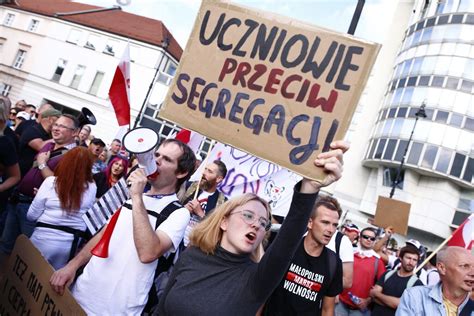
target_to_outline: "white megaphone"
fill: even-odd
[[[159,141],[159,137],[157,133],[153,130],[149,128],[144,127],[140,127],[129,131],[124,135],[123,140],[123,145],[126,150],[136,155],[138,162],[139,166],[144,169],[147,176],[150,179],[156,178],[159,172],[155,160],[154,153],[153,149],[157,146]]]

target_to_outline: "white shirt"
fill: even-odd
[[[139,259],[133,237],[133,226],[132,211],[123,205],[110,241],[108,258],[92,257],[74,286],[72,291],[73,295],[88,315],[140,315],[147,301],[148,293],[153,281],[154,274],[158,260],[148,263],[142,263]],[[189,211],[185,208],[180,208],[172,213],[157,229],[168,235],[172,242],[172,249],[165,254],[166,255],[178,248],[183,236],[190,217]],[[143,198],[146,209],[160,213],[167,205],[177,199],[175,194],[160,199],[144,196]],[[150,224],[154,229],[156,221],[154,216],[149,215]]]
[[[55,225],[65,226],[84,231],[86,230],[86,225],[81,216],[94,204],[97,188],[95,183],[89,183],[87,188],[82,197],[81,202],[80,209],[70,213],[68,213],[61,208],[60,201],[55,189],[55,183],[56,177],[52,176],[45,179],[39,189],[32,203],[29,208],[27,215],[28,220],[33,221],[37,221]],[[56,270],[64,266],[68,260],[72,242],[74,237],[69,233],[60,230],[42,227],[36,227],[30,239],[35,246]]]
[[[191,217],[189,223],[186,228],[183,242],[185,247],[187,247],[189,243],[189,237],[193,228],[201,221],[201,218],[195,214],[191,214]],[[213,194],[214,192],[211,193],[209,192],[204,191],[199,194],[198,198],[197,198],[200,203],[203,210],[205,210],[209,196]]]
[[[353,257],[354,252],[352,244],[349,238],[345,235],[342,236],[340,247],[339,250],[339,257],[343,263],[346,262],[353,262],[354,260],[354,255]],[[327,247],[335,252],[336,252],[335,241],[337,233],[338,232],[334,233],[330,241],[327,246]]]

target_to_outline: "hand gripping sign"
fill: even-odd
[[[328,150],[332,140],[343,138],[379,49],[378,45],[280,16],[239,6],[226,2],[205,0],[202,4],[192,33],[182,57],[179,68],[160,113],[161,117],[224,143],[231,145],[316,180],[324,178],[323,171],[313,169],[313,162],[318,153]]]

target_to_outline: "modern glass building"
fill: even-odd
[[[378,195],[387,196],[406,150],[404,165],[394,197],[412,204],[409,223],[409,235],[434,245],[451,234],[453,229],[474,212],[474,187],[473,183],[474,161],[474,0],[412,1],[408,26],[402,26],[405,30],[395,58],[390,78],[384,88],[385,92],[378,105],[378,109],[365,116],[368,122],[373,122],[369,139],[365,144],[365,150],[361,155],[363,172],[358,173],[356,181],[367,184],[360,201],[356,201],[357,197],[346,190],[336,188],[335,194],[347,200],[354,200],[360,214],[374,215]],[[415,114],[424,105],[427,118],[419,118],[415,127]],[[356,131],[352,137],[359,137]],[[414,135],[409,143],[412,130]]]

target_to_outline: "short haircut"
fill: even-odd
[[[160,146],[166,144],[173,143],[180,147],[183,153],[178,160],[177,173],[188,173],[184,178],[177,179],[176,191],[178,191],[181,185],[190,178],[195,169],[196,159],[195,155],[193,151],[189,146],[182,142],[176,139],[165,139],[161,142]]]
[[[91,127],[87,125],[83,125],[85,126],[82,126],[81,130],[84,129],[88,131],[90,134],[91,130]]]
[[[79,127],[79,123],[78,119],[74,116],[70,114],[66,114],[68,113],[60,115],[67,118],[68,118],[73,121],[73,125],[74,129],[78,129]]]
[[[420,258],[420,254],[417,248],[413,246],[409,245],[408,245],[406,246],[405,246],[400,249],[399,256],[401,258],[403,258],[405,254],[409,253],[410,254],[415,254],[418,256],[418,260]]]
[[[219,174],[223,178],[225,178],[227,173],[227,168],[225,164],[225,163],[220,160],[214,160],[213,163],[217,165]]]
[[[122,143],[121,140],[117,139],[113,139],[112,143],[113,142],[116,142],[120,144]]]
[[[338,201],[334,198],[329,196],[321,195],[319,195],[315,203],[311,214],[311,218],[314,219],[317,215],[317,209],[321,206],[323,206],[331,210],[336,211],[337,211],[339,217],[341,216],[342,212],[342,210]]]
[[[363,229],[362,229],[360,233],[360,237],[361,236],[365,233],[363,232],[369,231],[373,232],[375,237],[377,236],[377,230],[375,228],[371,227],[367,227]]]

